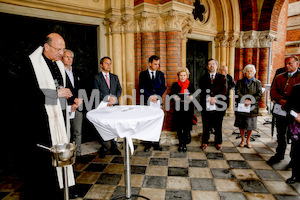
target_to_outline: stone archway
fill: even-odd
[[[235,44],[239,36],[240,28],[240,20],[238,0],[229,1],[221,0],[215,0],[211,1],[203,0],[201,4],[207,12],[203,11],[204,16],[202,21],[196,20],[192,14],[194,9],[193,6],[175,1],[169,1],[156,6],[162,9],[153,9],[154,7],[144,3],[136,4],[134,8],[138,11],[135,15],[136,20],[135,47],[135,75],[136,89],[138,89],[138,76],[141,71],[147,69],[147,60],[151,55],[156,54],[161,58],[161,66],[160,70],[164,72],[166,76],[167,88],[167,94],[173,82],[177,81],[177,77],[176,72],[179,67],[186,67],[186,49],[187,39],[192,39],[212,42],[209,51],[209,55],[220,61],[220,64],[229,66],[229,74],[234,75],[234,54]],[[170,130],[171,124],[172,113],[166,112],[166,117],[164,129]]]

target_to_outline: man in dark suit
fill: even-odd
[[[215,144],[217,151],[222,149],[221,143],[222,145],[222,123],[224,115],[224,110],[226,110],[227,106],[225,102],[226,98],[227,90],[227,81],[225,76],[217,72],[218,64],[217,60],[213,59],[209,59],[207,66],[207,72],[200,80],[200,87],[201,91],[200,98],[200,103],[202,107],[202,111],[201,113],[202,117],[203,129],[202,144],[201,149],[204,150],[206,149],[210,134],[209,131],[213,127],[215,130]],[[215,97],[218,95],[223,95],[224,98],[222,99]]]
[[[109,103],[106,105],[110,106],[117,105],[119,104],[118,99],[121,95],[122,91],[122,87],[121,86],[117,75],[110,73],[111,67],[111,58],[107,57],[103,57],[100,61],[100,65],[102,69],[102,72],[101,72],[95,76],[94,84],[94,88],[99,90],[100,92],[100,101],[103,101]],[[98,153],[101,158],[105,157],[108,150],[106,143],[100,135],[99,136],[101,147]],[[110,140],[111,144],[110,152],[115,155],[121,155],[121,153],[118,149],[115,140]]]
[[[228,75],[228,67],[224,65],[221,65],[219,69],[219,73],[224,75],[226,77],[227,81],[227,91],[226,95],[227,99],[226,100],[227,108],[229,107],[230,97],[230,90],[235,88],[235,82],[233,78],[229,73]],[[226,109],[224,112],[224,116],[226,111]]]
[[[67,99],[68,105],[69,106],[71,106],[71,112],[75,112],[75,114],[74,118],[70,118],[71,132],[71,140],[76,142],[77,148],[77,156],[81,156],[81,152],[82,130],[82,126],[83,116],[82,112],[78,110],[78,107],[82,104],[83,100],[84,99],[78,98],[78,91],[80,88],[80,79],[78,75],[72,66],[74,57],[74,53],[71,50],[65,49],[62,59],[63,64],[64,63],[66,74],[66,88],[70,89],[73,95],[71,98]]]
[[[166,89],[166,87],[164,73],[160,71],[158,71],[159,65],[159,57],[155,55],[154,55],[149,58],[148,62],[150,67],[146,70],[141,72],[139,76],[139,87],[141,98],[144,97],[144,102],[141,102],[142,105],[149,105],[151,101],[152,102],[157,102],[158,99],[162,104],[162,96],[164,93]],[[145,150],[143,150],[147,152],[150,150],[151,146],[153,146],[155,150],[161,150],[162,152],[163,148],[159,146],[159,142],[145,142]]]

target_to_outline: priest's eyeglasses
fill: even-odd
[[[56,48],[51,45],[52,44],[46,43],[56,51],[59,52],[60,51],[64,52],[65,48]]]

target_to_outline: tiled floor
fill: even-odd
[[[236,135],[231,135],[234,129],[233,125],[234,117],[225,117],[223,124],[223,151],[217,151],[211,142],[205,152],[200,149],[200,140],[202,129],[201,121],[194,128],[192,135],[192,141],[186,153],[178,153],[176,145],[164,146],[164,151],[157,151],[143,152],[144,146],[137,143],[135,152],[131,159],[131,174],[132,193],[145,196],[152,200],[169,200],[178,199],[187,200],[191,199],[196,200],[256,200],[260,199],[269,200],[289,200],[300,199],[299,195],[300,191],[300,184],[288,185],[284,181],[291,176],[291,171],[285,168],[289,161],[289,151],[287,151],[285,160],[280,163],[270,166],[265,162],[273,155],[277,145],[275,139],[271,141],[270,130],[270,125],[263,125],[264,117],[259,117],[258,122],[258,130],[261,137],[256,139],[252,144],[253,148],[250,149],[237,147],[241,139],[236,139]],[[77,190],[81,198],[76,199],[94,200],[107,199],[121,195],[125,193],[123,157],[108,155],[105,159],[101,159],[95,154],[86,155],[84,160],[75,164]],[[0,198],[6,199],[19,199],[22,183],[15,174],[9,174],[2,172],[0,179]],[[134,197],[131,199],[143,199]],[[213,134],[212,136],[210,141],[213,141]],[[122,143],[119,148],[122,149]]]

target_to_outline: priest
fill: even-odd
[[[65,76],[64,65],[61,60],[65,47],[65,41],[58,33],[51,33],[46,38],[44,45],[37,48],[21,66],[20,83],[23,105],[21,116],[24,115],[21,120],[24,127],[25,140],[28,154],[25,165],[26,166],[25,199],[63,199],[63,194],[60,189],[63,187],[62,172],[61,168],[52,167],[51,153],[37,146],[39,144],[50,147],[57,144],[69,143],[70,139],[68,114],[66,116],[66,100],[72,96],[71,91],[65,87]],[[74,176],[72,166],[67,166],[69,187],[75,184]]]

